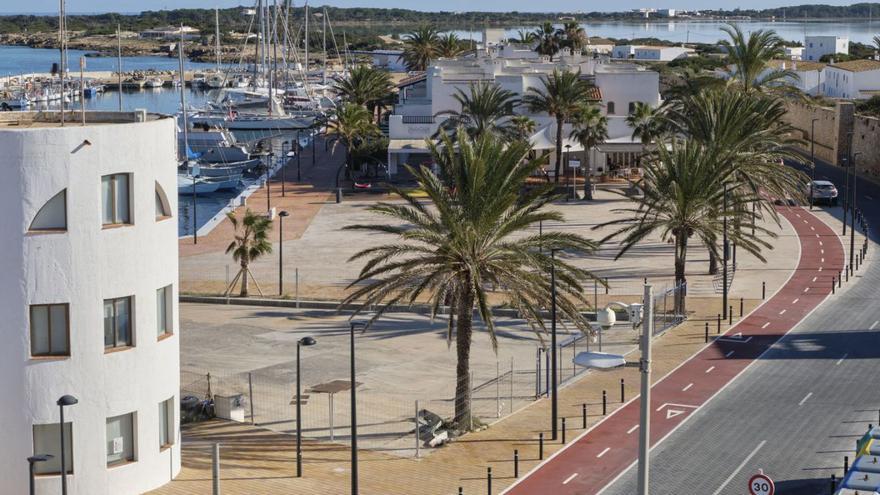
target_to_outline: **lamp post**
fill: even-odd
[[[571,145],[566,143],[565,148],[565,161],[566,173],[570,167],[570,153]],[[572,192],[569,196],[570,199],[574,199],[575,193],[575,188],[574,181],[576,181],[576,176],[573,175]]]
[[[350,324],[350,370],[351,392],[351,491],[351,495],[358,495],[358,468],[357,435],[356,385],[355,378],[356,373],[355,362],[355,327],[366,327],[365,323],[352,321]]]
[[[811,173],[810,192],[809,190],[810,198],[810,210],[813,210],[814,202],[814,197],[813,195],[814,191],[815,169],[814,147],[815,143],[814,136],[815,123],[820,119],[814,118],[811,121],[811,130],[810,134],[811,146],[810,150],[811,166]]]
[[[728,313],[728,257],[729,253],[728,240],[727,201],[728,202],[728,184],[724,182],[723,189],[723,244],[722,254],[723,262],[723,278],[722,276],[723,287],[722,318],[724,319],[728,318],[727,311]]]
[[[67,474],[65,454],[64,416],[64,407],[78,404],[78,399],[70,395],[64,395],[55,402],[59,406],[60,412],[59,428],[60,432],[60,450],[61,472],[61,479],[62,495],[67,495]]]
[[[303,148],[301,145],[301,130],[297,130],[296,152],[297,154],[297,182],[301,182],[301,156]]]
[[[192,214],[193,236],[194,244],[197,244],[198,239],[197,228],[197,190],[196,185],[200,170],[199,166],[197,162],[193,162],[191,166],[192,188]]]
[[[279,218],[279,274],[278,272],[279,280],[279,296],[283,296],[283,219],[290,215],[285,209],[278,214]]]
[[[35,495],[35,464],[38,462],[45,462],[53,458],[54,456],[47,454],[42,454],[36,455],[26,458],[29,464],[29,495]]]
[[[298,478],[302,477],[301,433],[302,429],[301,414],[301,381],[300,350],[302,346],[312,346],[316,344],[316,340],[309,335],[297,341],[296,360],[296,368],[297,372],[296,385],[296,470]]]
[[[316,130],[312,129],[311,133],[311,137],[312,159],[312,166],[314,169],[314,167],[316,163],[316,138],[317,134]]]
[[[850,215],[850,240],[849,269],[853,273],[854,261],[855,223],[855,213],[857,206],[857,162],[856,157],[862,154],[862,152],[857,152],[852,154],[851,166],[853,167],[852,194],[850,205],[851,214]],[[846,218],[844,216],[844,223],[846,222]]]
[[[556,321],[556,288],[555,265],[555,256],[557,249],[551,249],[551,369],[551,407],[552,425],[551,432],[552,440],[556,440],[558,433],[558,409],[557,386],[557,344]]]
[[[287,163],[287,155],[286,151],[287,141],[282,142],[281,155],[282,159],[281,170],[281,179],[282,197],[286,197],[286,191],[285,187],[286,177],[285,171]]]

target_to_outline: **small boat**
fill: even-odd
[[[241,182],[241,175],[240,174],[236,175],[232,175],[223,177],[209,178],[205,179],[205,182],[213,185],[216,184],[218,191],[225,190],[235,190],[240,186]]]
[[[146,79],[144,83],[144,87],[149,88],[160,88],[164,85],[164,81],[158,77],[152,77]]]
[[[121,85],[123,89],[134,89],[138,90],[143,89],[147,81],[141,76],[135,76],[124,80]]]
[[[219,164],[213,164],[199,163],[199,175],[206,178],[217,177],[223,177],[235,175],[239,177],[246,171],[255,168],[261,164],[261,160],[256,159],[239,162]]]
[[[212,182],[205,179],[198,178],[194,178],[188,175],[184,175],[178,174],[178,195],[206,194],[215,192],[220,189],[221,183],[219,182]]]
[[[227,83],[227,79],[225,75],[220,73],[215,73],[206,79],[205,84],[208,88],[217,89],[226,87]]]

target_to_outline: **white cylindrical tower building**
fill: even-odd
[[[170,481],[180,470],[179,408],[178,269],[175,119],[137,111],[133,112],[88,112],[86,126],[71,118],[61,127],[58,112],[0,112],[0,253],[0,311],[2,315],[0,355],[0,477],[3,493],[28,493],[28,456],[52,453],[53,460],[37,463],[37,494],[61,494],[59,398],[69,394],[79,402],[64,409],[68,493],[73,495],[134,494],[148,491]]]

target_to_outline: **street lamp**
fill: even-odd
[[[317,134],[316,130],[312,129],[311,134],[312,160],[312,165],[313,169],[316,163],[316,138]]]
[[[270,183],[271,179],[272,159],[274,156],[274,152],[264,153],[264,157],[269,157],[266,161],[266,178],[267,200],[267,213],[271,211],[271,194]]]
[[[196,245],[198,240],[197,227],[197,179],[200,174],[200,168],[197,162],[192,162],[190,168],[192,180],[192,214],[193,236],[193,241]]]
[[[570,165],[570,153],[571,145],[566,143],[565,148],[565,166],[567,170],[571,168]],[[575,187],[574,183],[576,180],[576,175],[573,174],[573,179],[572,192],[569,196],[570,199],[574,199],[575,194]]]
[[[614,323],[613,311],[609,312],[609,306],[620,306],[626,308],[634,325],[641,323],[643,329],[640,348],[642,353],[638,363],[627,363],[623,355],[612,354],[597,352],[587,352],[579,353],[573,360],[575,364],[586,368],[607,369],[617,368],[625,366],[638,366],[641,374],[639,441],[638,474],[638,495],[647,495],[649,483],[650,416],[650,382],[651,342],[653,331],[653,290],[651,285],[644,285],[643,305],[635,304],[611,303],[599,314],[597,319],[600,326],[605,329],[609,329]]]
[[[282,144],[281,153],[282,158],[281,171],[281,177],[282,197],[285,197],[286,195],[285,185],[286,179],[285,171],[287,163],[286,159],[287,153],[285,153],[286,147],[288,143],[285,140]]]
[[[303,148],[301,144],[301,130],[297,130],[296,150],[297,156],[297,182],[301,182],[301,157]]]
[[[556,293],[555,256],[557,249],[551,249],[551,369],[551,407],[552,425],[551,432],[552,440],[556,440],[558,433],[558,413],[557,380],[557,351],[556,312],[557,308]]]
[[[810,134],[811,146],[810,150],[811,166],[810,198],[810,210],[813,210],[814,202],[814,198],[813,194],[814,192],[815,168],[814,148],[815,142],[814,135],[815,123],[820,119],[814,118],[811,121],[811,130]]]
[[[723,254],[723,278],[722,276],[723,288],[722,315],[723,320],[724,319],[728,318],[728,263],[729,251],[727,211],[728,195],[728,186],[726,181],[723,186]]]
[[[64,407],[78,404],[78,399],[70,395],[64,395],[57,400],[56,403],[59,407],[60,411],[60,419],[59,423],[60,437],[60,450],[61,472],[61,477],[62,495],[67,495],[67,474],[65,454],[64,416]]]
[[[301,415],[301,381],[300,350],[302,346],[312,346],[316,344],[316,340],[309,335],[297,341],[296,362],[297,377],[296,380],[296,461],[297,478],[302,477],[301,435],[302,428]]]
[[[283,296],[283,219],[290,215],[285,209],[278,214],[279,220],[279,288],[279,296]]]
[[[857,152],[852,154],[851,166],[853,167],[853,174],[852,195],[850,205],[851,212],[850,217],[851,222],[850,241],[849,268],[850,272],[853,272],[854,260],[855,215],[855,213],[857,206],[857,162],[856,157],[862,154],[862,152]],[[844,223],[846,222],[846,218],[844,217]]]
[[[291,145],[291,149],[286,154],[288,164],[289,163],[293,160],[294,156],[299,156],[299,154],[293,149],[293,145]],[[297,160],[298,171],[297,172],[297,182],[300,182],[299,164],[299,160]]]
[[[356,395],[355,366],[355,327],[362,327],[366,330],[366,324],[362,322],[350,321],[350,371],[351,393],[351,491],[351,495],[358,495],[358,468],[357,435]]]
[[[29,495],[35,495],[35,464],[38,462],[45,462],[53,458],[55,456],[48,454],[42,454],[36,455],[26,458],[29,464]]]

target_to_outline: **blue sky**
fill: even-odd
[[[705,0],[620,0],[616,2],[610,2],[591,0],[545,0],[538,2],[534,0],[446,0],[440,2],[415,2],[411,0],[314,0],[313,5],[332,5],[342,7],[364,6],[377,7],[394,7],[427,10],[451,10],[508,11],[512,10],[529,11],[571,11],[622,10],[645,7],[658,7],[684,9],[706,8],[721,5],[727,8],[763,8],[788,5],[820,3],[838,5],[848,5],[856,1],[838,1],[830,0],[818,1],[800,0],[778,1],[757,0],[719,1],[710,3]],[[251,3],[240,0],[67,0],[67,12],[135,12],[146,10],[170,9],[184,7],[197,7],[212,8],[216,6],[227,7]],[[33,0],[25,4],[16,3],[11,0],[1,0],[0,5],[0,12],[38,12],[45,13],[57,11],[58,0]],[[294,4],[301,5],[303,0],[297,0]],[[15,9],[25,5],[27,9]]]

